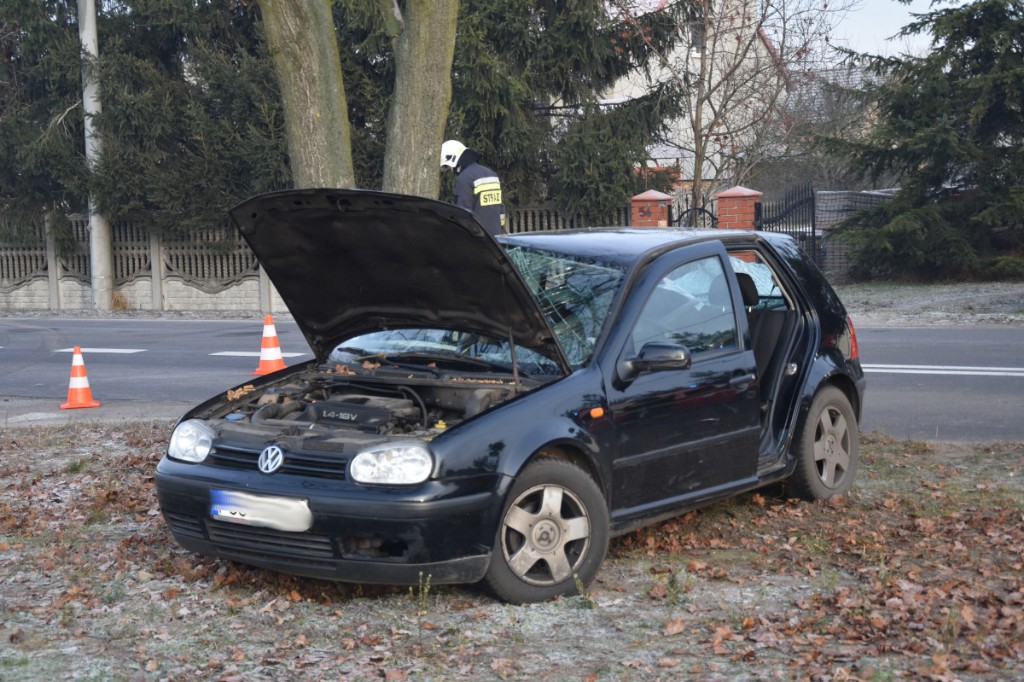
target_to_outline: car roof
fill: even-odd
[[[597,227],[584,229],[547,232],[522,233],[499,237],[499,241],[507,245],[522,245],[558,253],[570,254],[625,267],[670,249],[716,240],[728,241],[747,240],[760,233],[743,230],[645,228],[627,227]]]

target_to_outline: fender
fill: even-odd
[[[494,473],[514,478],[535,454],[545,447],[553,445],[569,447],[581,453],[587,459],[590,469],[598,474],[597,484],[605,491],[609,473],[599,457],[600,444],[592,429],[596,423],[589,416],[591,408],[602,406],[605,401],[600,372],[594,369],[582,369],[549,385],[529,392],[529,401],[515,399],[463,423],[451,431],[435,439],[431,445],[443,467],[437,474],[441,479]],[[468,442],[476,444],[472,451],[452,451],[448,443],[457,440],[460,448]],[[540,420],[538,414],[551,415]]]

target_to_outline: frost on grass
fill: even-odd
[[[997,282],[929,284],[869,282],[837,286],[837,291],[856,324],[871,325],[932,326],[988,325],[1007,326],[1024,326],[1024,282]]]
[[[152,476],[171,426],[170,422],[11,429],[0,434],[0,680],[76,679],[301,680],[373,679],[392,680],[762,680],[766,679],[849,680],[902,679],[997,680],[1024,677],[1024,469],[1024,444],[958,444],[894,442],[876,433],[865,437],[861,480],[849,496],[820,504],[792,502],[780,490],[759,491],[616,539],[596,583],[576,597],[517,608],[501,604],[473,586],[368,587],[300,579],[197,556],[176,548],[158,512]]]

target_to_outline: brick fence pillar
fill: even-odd
[[[736,229],[755,230],[755,205],[759,203],[763,193],[740,186],[735,186],[716,195],[718,219],[717,228],[722,229]]]
[[[630,209],[630,222],[631,226],[648,227],[667,227],[669,223],[669,216],[672,197],[656,190],[651,189],[631,198]]]

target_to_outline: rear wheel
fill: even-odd
[[[497,596],[510,603],[530,603],[578,593],[579,587],[589,585],[596,576],[608,547],[608,514],[604,497],[593,479],[577,466],[563,460],[543,459],[527,466],[514,485],[500,522],[491,563],[484,580]]]
[[[859,429],[854,412],[846,395],[837,388],[830,386],[822,389],[813,400],[805,423],[796,443],[795,450],[798,461],[790,482],[793,491],[800,497],[811,500],[825,499],[846,493],[852,485],[858,467],[859,453]]]

